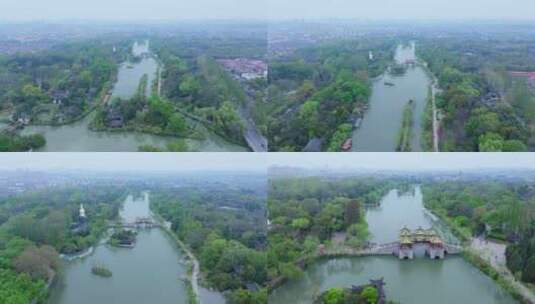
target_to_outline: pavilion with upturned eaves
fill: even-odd
[[[433,259],[443,259],[446,253],[447,253],[443,242],[434,229],[424,229],[420,227],[413,231],[405,227],[400,230],[398,257],[401,259],[414,259],[414,246],[417,244],[421,244],[425,246],[426,255]]]

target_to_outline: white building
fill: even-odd
[[[85,210],[82,203],[81,205],[80,203],[79,216],[81,218],[86,218],[86,214]]]

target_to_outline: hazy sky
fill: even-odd
[[[155,170],[159,171],[226,170],[264,170],[272,165],[301,167],[305,168],[356,169],[394,169],[398,170],[431,169],[475,169],[496,168],[535,169],[535,154],[531,153],[1,153],[0,158],[0,169],[31,169],[35,170],[58,169],[91,169],[111,171],[116,170],[150,171]]]
[[[109,20],[172,19],[263,19],[268,17],[276,19],[336,18],[400,19],[535,19],[535,0],[530,0],[0,0],[0,20],[100,19]]]
[[[82,19],[122,20],[169,19],[175,20],[184,19],[265,19],[266,9],[265,0],[0,0],[0,20],[47,20]]]
[[[493,19],[535,19],[535,0],[529,0],[269,0],[270,8],[270,14],[279,18],[352,18],[375,19]]]

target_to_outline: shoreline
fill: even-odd
[[[528,287],[524,286],[521,282],[515,281],[512,282],[504,275],[476,252],[466,244],[470,240],[458,230],[446,219],[435,211],[426,207],[423,200],[425,214],[431,217],[441,220],[454,236],[458,238],[462,245],[462,250],[459,256],[465,261],[491,279],[496,284],[521,304],[531,304],[535,303],[523,294],[515,284],[519,284],[529,291]],[[326,260],[341,258],[358,258],[370,256],[376,256],[380,257],[389,256],[392,254],[376,254],[365,252],[361,249],[351,249],[355,252],[329,252],[325,254],[320,254],[316,253],[302,256],[293,264],[304,272],[311,264]],[[285,276],[280,276],[275,278],[268,283],[268,295],[291,279]]]
[[[528,287],[514,278],[511,280],[511,274],[509,275],[505,274],[490,263],[468,244],[472,242],[473,237],[465,235],[458,227],[451,223],[450,219],[431,209],[426,207],[429,212],[440,219],[446,226],[463,244],[463,250],[462,255],[463,259],[490,278],[498,285],[502,288],[521,304],[531,304],[535,303],[535,296]],[[525,293],[531,293],[531,300],[529,295]],[[524,292],[521,291],[525,288]],[[507,268],[505,271],[509,271]]]
[[[160,215],[156,213],[151,210],[151,214],[156,220],[162,224],[159,228],[161,229],[173,239],[178,246],[180,250],[184,253],[187,258],[188,264],[188,276],[187,280],[184,280],[186,284],[188,295],[188,304],[202,304],[199,289],[198,279],[200,272],[200,266],[198,260],[182,241],[175,234],[167,224],[164,218]]]

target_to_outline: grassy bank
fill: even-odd
[[[428,94],[424,111],[422,114],[421,125],[422,123],[422,135],[421,133],[422,141],[422,145],[423,151],[428,152],[433,151],[433,116],[432,93],[432,89],[430,86],[428,89]]]
[[[531,304],[528,300],[524,298],[517,288],[510,283],[505,277],[505,275],[500,273],[489,263],[474,251],[468,247],[472,237],[471,231],[465,228],[459,226],[450,218],[446,215],[444,210],[436,209],[432,209],[426,206],[431,212],[445,222],[448,227],[456,237],[460,239],[465,244],[462,255],[465,260],[480,270],[492,279],[502,288],[522,304]]]
[[[414,121],[413,117],[414,113],[414,103],[411,99],[405,107],[404,106],[401,128],[398,135],[398,139],[397,144],[396,151],[401,152],[410,152],[412,149],[411,144],[412,132],[412,128]]]
[[[501,274],[486,261],[482,258],[475,252],[471,250],[463,250],[463,258],[471,264],[476,267],[484,273],[491,278],[502,288],[510,294],[518,301],[523,304],[530,304],[530,302],[522,296],[520,292]]]
[[[194,290],[192,285],[193,267],[194,262],[191,258],[189,253],[191,252],[187,247],[170,228],[168,228],[162,225],[162,230],[166,232],[176,243],[179,247],[179,248],[189,261],[188,268],[188,278],[184,281],[188,297],[188,304],[199,304],[200,300]],[[152,215],[155,217],[156,221],[163,224],[165,221],[162,216],[152,211]]]

